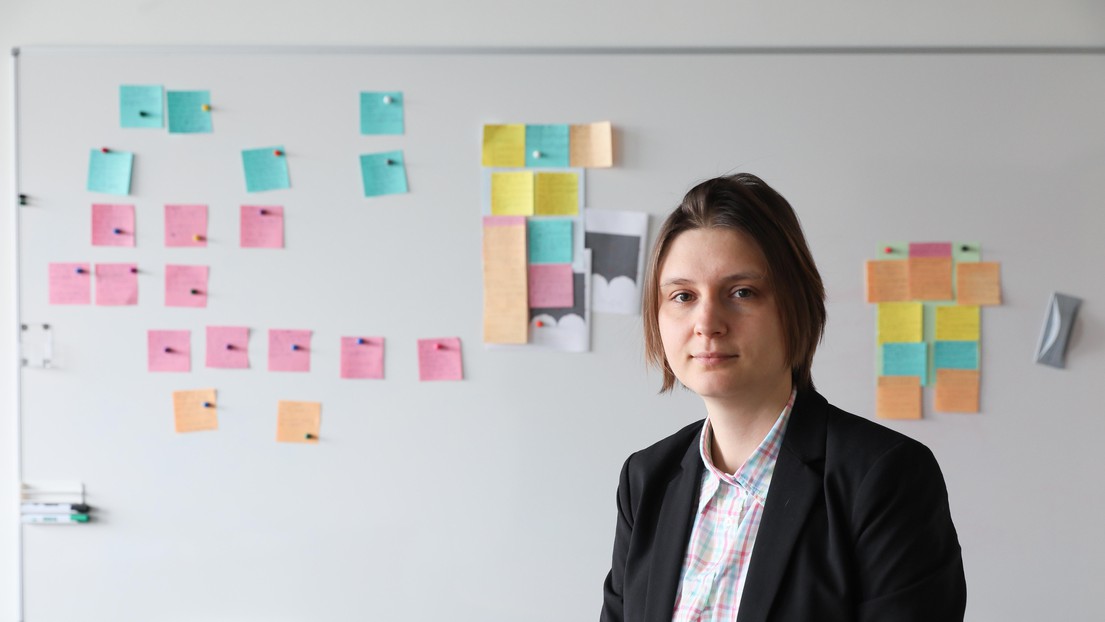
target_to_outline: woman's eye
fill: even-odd
[[[685,302],[689,302],[691,298],[690,294],[685,292],[679,292],[672,296],[672,300],[676,302],[684,303]]]
[[[753,296],[753,291],[748,288],[739,288],[734,292],[734,296],[738,298],[748,298]]]

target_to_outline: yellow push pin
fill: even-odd
[[[201,104],[201,109],[206,112],[210,112],[211,108],[210,104]]]
[[[193,234],[193,241],[198,242],[202,241],[203,237],[199,234],[195,234],[194,236]]]

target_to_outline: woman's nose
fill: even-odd
[[[715,301],[704,298],[698,307],[695,319],[695,325],[694,329],[696,335],[707,337],[714,337],[725,333],[727,328],[723,312],[723,308],[721,304]]]

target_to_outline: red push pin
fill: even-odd
[[[233,344],[229,344],[229,343],[225,345],[225,349],[229,351],[234,349],[234,348]]]
[[[283,156],[284,154],[282,150],[281,150],[278,149],[273,152],[275,156]]]
[[[435,343],[434,345],[434,349],[437,350],[444,350],[445,346],[441,343]]]
[[[109,153],[110,149],[106,147],[102,147],[101,150],[102,153]]]
[[[138,271],[137,267],[132,267],[131,266],[130,271],[133,274],[137,274],[138,272]]]
[[[269,213],[267,209],[261,209],[259,213],[261,214],[259,215],[268,215],[268,213]],[[277,155],[279,155],[279,152],[277,152]]]
[[[540,328],[544,326],[544,322],[539,320],[535,323],[536,327]]]
[[[889,254],[893,253],[893,248],[889,246],[888,246],[884,248],[884,253]]]
[[[163,349],[164,353],[170,353],[173,351],[171,347],[166,347]]]

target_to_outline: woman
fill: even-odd
[[[621,473],[612,568],[604,584],[603,622],[638,621],[962,621],[967,597],[961,555],[941,472],[930,450],[910,438],[834,407],[814,390],[810,366],[825,323],[824,289],[796,216],[787,201],[756,176],[740,174],[706,181],[691,190],[661,228],[651,256],[645,286],[643,315],[647,358],[664,372],[663,393],[677,381],[703,398],[708,417],[627,458]]]

